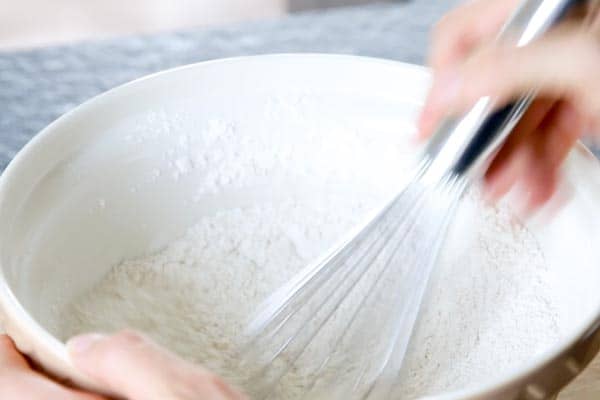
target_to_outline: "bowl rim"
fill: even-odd
[[[351,55],[311,53],[277,53],[269,54],[222,58],[175,67],[147,75],[122,84],[89,99],[59,117],[44,128],[19,151],[0,175],[0,202],[4,200],[10,182],[18,180],[20,170],[27,167],[29,157],[35,158],[35,151],[61,135],[61,127],[67,124],[74,117],[91,111],[101,103],[122,95],[129,88],[144,84],[149,81],[191,69],[199,69],[216,64],[244,63],[250,61],[279,62],[292,59],[317,62],[358,63],[393,67],[404,73],[408,72],[429,79],[430,75],[429,69],[423,66],[379,58]],[[454,399],[506,399],[506,391],[526,387],[543,378],[539,376],[542,371],[546,374],[563,367],[565,355],[572,359],[575,352],[587,349],[585,357],[575,358],[579,366],[584,367],[598,351],[598,346],[589,342],[600,340],[600,309],[593,318],[586,319],[585,328],[574,337],[561,339],[550,349],[536,356],[518,368],[507,370],[495,379],[483,380],[469,387],[428,396],[422,398],[435,400]],[[8,322],[7,326],[14,324],[32,340],[50,354],[52,358],[61,362],[66,370],[61,372],[73,377],[85,387],[102,391],[92,382],[77,372],[71,364],[66,346],[46,329],[28,313],[6,281],[3,270],[0,264],[0,306]],[[600,177],[600,163],[586,146],[578,141],[573,152],[578,157],[586,158],[595,165],[596,174]],[[546,384],[551,386],[551,390],[559,390],[579,373],[568,376],[562,374],[560,378],[554,377],[553,381]],[[420,99],[414,103],[422,104]]]

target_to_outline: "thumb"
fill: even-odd
[[[244,399],[244,397],[227,386],[219,377],[200,367],[186,362],[161,348],[140,334],[128,330],[112,336],[93,334],[79,336],[70,340],[67,345],[73,365],[92,379],[109,390],[125,397],[129,400],[162,400],[166,399],[181,400],[203,399],[216,400]]]

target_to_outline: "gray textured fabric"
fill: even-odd
[[[285,52],[321,52],[353,54],[389,58],[415,63],[422,63],[427,45],[429,27],[454,0],[419,0],[408,3],[362,6],[296,15],[279,20],[257,22],[216,30],[200,30],[154,35],[130,37],[15,53],[0,53],[0,171],[28,140],[54,119],[89,98],[110,88],[135,78],[167,68],[210,59],[242,55]]]

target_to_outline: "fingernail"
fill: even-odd
[[[80,354],[85,353],[90,350],[93,346],[106,337],[105,335],[94,333],[90,334],[86,334],[74,337],[70,339],[67,343],[67,347],[68,351],[72,354]]]

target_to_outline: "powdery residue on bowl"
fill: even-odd
[[[355,197],[327,195],[311,199],[290,198],[249,207],[223,210],[201,220],[183,236],[158,253],[118,265],[91,291],[76,299],[62,311],[62,338],[88,331],[112,331],[127,327],[140,329],[186,358],[205,365],[235,383],[244,384],[247,372],[240,369],[236,353],[244,323],[262,299],[335,242],[374,206],[372,198],[357,192]],[[543,257],[532,235],[523,226],[515,225],[507,211],[487,208],[480,203],[476,195],[468,195],[461,213],[462,223],[470,224],[468,235],[453,235],[444,250],[413,340],[398,395],[408,399],[465,387],[490,378],[527,361],[538,352],[547,349],[558,337],[555,306]],[[276,398],[293,400],[309,380],[300,367],[284,380]]]
[[[330,106],[332,96],[309,92],[290,92],[279,96],[267,96],[256,115],[248,115],[241,119],[212,117],[204,119],[171,109],[150,110],[137,123],[130,134],[123,136],[124,144],[135,150],[141,146],[156,146],[162,149],[162,164],[147,173],[154,182],[165,177],[177,182],[200,177],[194,181],[195,201],[200,202],[207,196],[221,193],[226,190],[251,188],[255,185],[280,180],[301,179],[339,185],[366,185],[380,193],[390,189],[390,182],[406,178],[404,170],[414,161],[414,150],[406,144],[406,136],[397,134],[398,131],[409,132],[414,128],[400,116],[392,120],[386,115],[375,115],[370,120],[344,115],[325,115],[323,110]],[[358,113],[364,102],[347,106],[351,110],[356,107]]]

